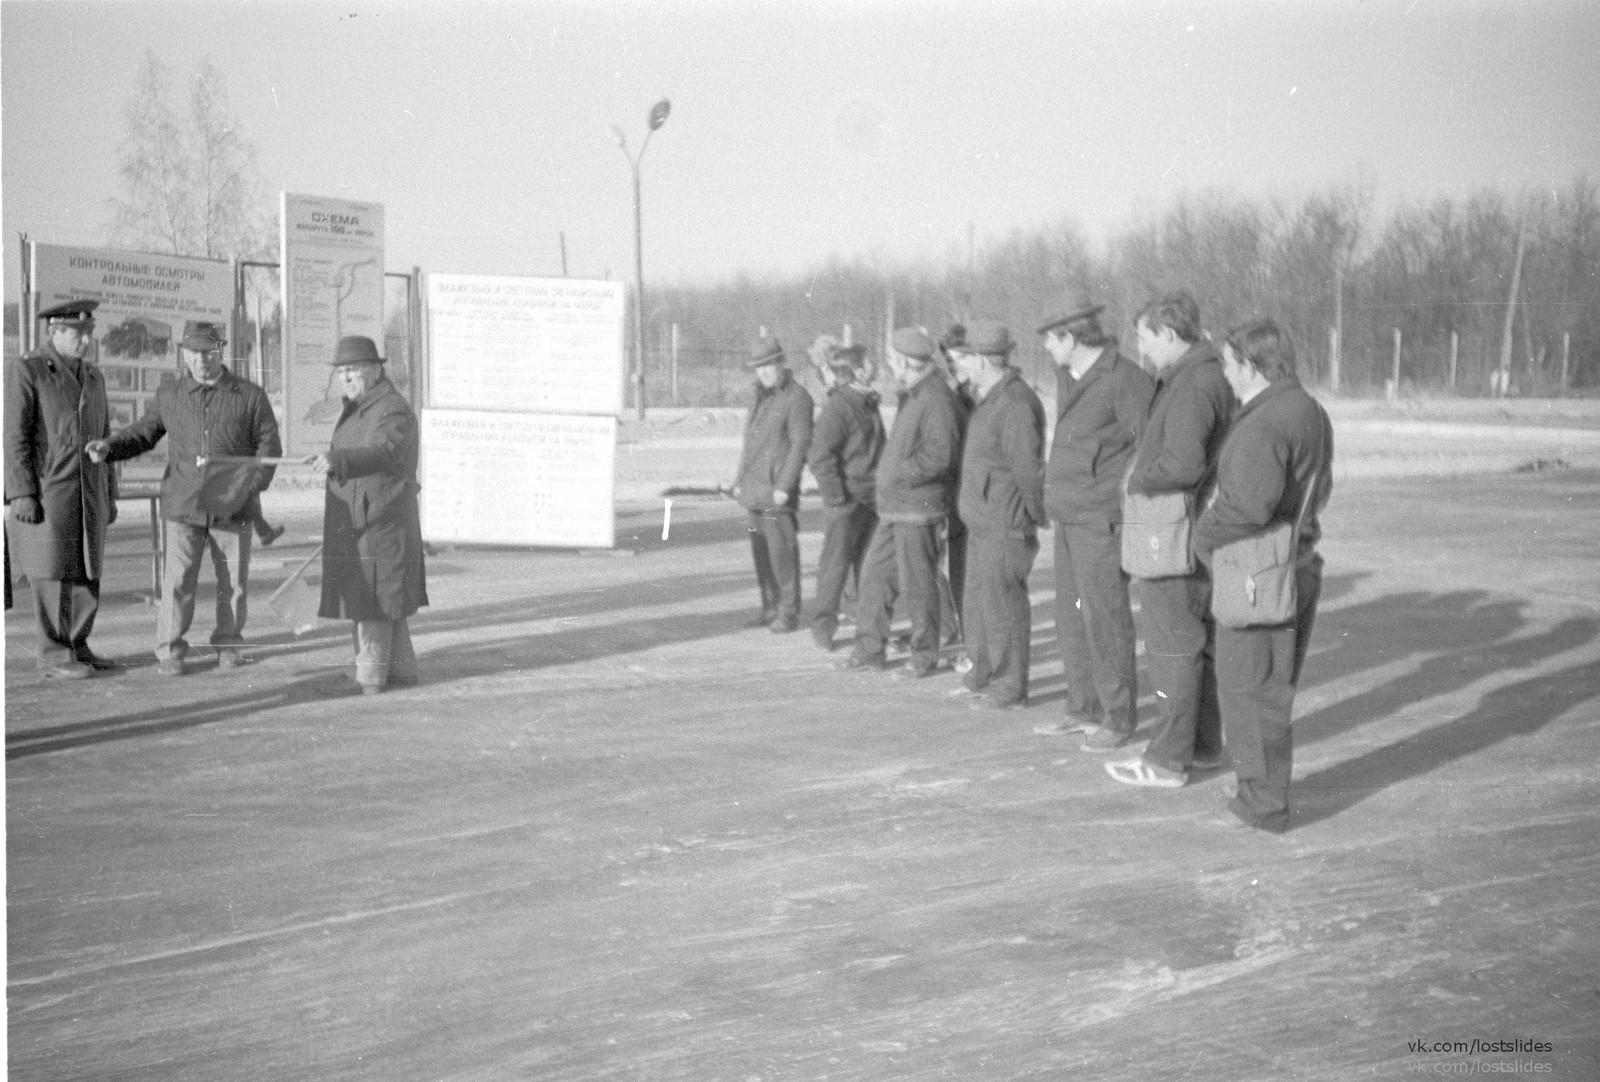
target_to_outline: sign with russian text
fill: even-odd
[[[625,294],[623,283],[581,279],[428,274],[426,290],[430,346],[429,401],[430,407],[586,414],[618,414],[622,408]]]
[[[91,354],[105,377],[112,430],[127,426],[143,413],[159,384],[182,371],[177,348],[189,322],[204,321],[228,327],[234,292],[231,264],[221,261],[105,249],[69,247],[32,243],[31,271],[39,312],[76,298],[97,300],[94,350]],[[129,481],[156,481],[165,473],[166,453],[164,441],[151,452],[123,465],[120,476]],[[235,343],[223,348],[231,370],[240,371],[233,360]]]
[[[283,192],[281,208],[281,273],[283,302],[284,414],[280,419],[286,454],[297,455],[325,452],[343,406],[330,366],[340,337],[363,334],[383,349],[384,209],[381,205]]]
[[[613,417],[433,409],[421,410],[421,512],[423,536],[430,541],[540,546],[611,548],[614,544],[613,485],[617,419]]]

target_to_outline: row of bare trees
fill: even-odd
[[[1098,252],[1070,219],[1012,232],[939,267],[839,259],[790,278],[759,281],[740,274],[715,286],[666,286],[653,291],[658,344],[647,357],[650,401],[659,405],[671,397],[664,326],[679,324],[679,401],[687,405],[732,402],[744,390],[736,362],[758,325],[766,326],[797,354],[818,334],[850,325],[858,340],[880,344],[886,325],[918,323],[936,331],[978,313],[1006,321],[1029,343],[1032,327],[1073,298],[1086,297],[1109,306],[1105,318],[1131,342],[1131,322],[1144,302],[1160,292],[1185,287],[1195,294],[1214,334],[1254,315],[1272,316],[1290,329],[1300,348],[1303,378],[1358,395],[1379,392],[1392,374],[1394,329],[1403,339],[1400,391],[1488,395],[1498,367],[1519,231],[1527,228],[1527,249],[1515,304],[1509,380],[1515,394],[1560,394],[1564,351],[1567,390],[1600,388],[1600,196],[1593,181],[1581,175],[1561,189],[1508,193],[1485,191],[1400,207],[1380,223],[1373,212],[1373,185],[1365,179],[1332,186],[1297,201],[1253,200],[1221,191],[1178,199],[1162,214],[1123,230]],[[1046,384],[1047,361],[1041,349],[1024,347],[1018,359],[1029,379]],[[1456,354],[1453,385],[1450,357],[1453,334]]]

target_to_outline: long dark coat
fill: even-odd
[[[104,377],[94,365],[61,357],[47,342],[41,349],[18,359],[7,368],[4,410],[5,500],[31,496],[39,500],[44,518],[37,525],[6,521],[15,570],[42,581],[93,582],[101,577],[106,527],[113,516],[115,481],[110,465],[91,463],[84,451],[85,442],[109,436]],[[81,378],[71,374],[75,365]]]
[[[324,521],[323,578],[319,614],[325,618],[360,620],[403,619],[428,604],[418,502],[417,469],[420,431],[414,412],[386,377],[359,398],[345,404],[331,441]]]
[[[810,395],[786,368],[775,388],[767,389],[757,382],[753,402],[747,419],[737,480],[738,502],[749,511],[765,511],[777,506],[774,494],[781,491],[788,494],[787,507],[796,510],[802,473],[812,437],[814,404]]]

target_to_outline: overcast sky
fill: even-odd
[[[643,159],[646,278],[682,282],[805,270],[830,256],[946,259],[963,250],[969,221],[981,242],[1019,227],[1076,218],[1096,241],[1132,218],[1159,212],[1176,193],[1214,188],[1291,197],[1368,172],[1381,207],[1484,187],[1562,186],[1580,171],[1600,177],[1600,10],[1594,0],[1331,0],[1321,3],[903,2],[411,3],[82,3],[5,0],[0,5],[6,299],[15,300],[16,233],[59,244],[103,244],[127,102],[145,49],[153,49],[181,80],[205,54],[227,72],[234,110],[258,149],[267,187],[385,204],[388,268],[500,274],[559,274],[559,234],[565,230],[572,275],[632,275],[631,174],[607,127],[617,123],[637,149],[651,103],[667,95],[673,112]]]

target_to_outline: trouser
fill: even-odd
[[[190,646],[185,637],[192,623],[202,558],[209,552],[216,581],[215,626],[209,641],[214,647],[236,646],[243,642],[242,634],[248,615],[247,588],[251,542],[248,524],[204,527],[168,521],[166,553],[159,609],[155,653],[159,659],[184,658]]]
[[[419,678],[419,671],[407,620],[402,618],[397,620],[358,620],[353,622],[352,637],[355,650],[356,681],[364,686],[382,687],[388,684],[416,684]]]
[[[964,524],[956,514],[952,513],[947,517],[947,580],[953,602],[952,609],[955,619],[952,627],[958,630],[964,619],[964,604],[967,561],[968,533]]]
[[[797,518],[796,512],[790,508],[773,508],[766,511],[750,511],[748,528],[763,613],[797,620],[800,609],[800,575]]]
[[[74,660],[83,660],[90,655],[87,639],[95,622],[99,601],[100,584],[98,580],[81,582],[34,578],[31,574],[28,578],[34,599],[39,661],[41,665],[55,665]]]
[[[1236,815],[1253,825],[1271,830],[1285,829],[1289,812],[1288,791],[1292,770],[1291,717],[1294,697],[1314,623],[1321,582],[1321,558],[1297,571],[1297,617],[1291,622],[1270,627],[1237,630],[1219,626],[1216,631],[1216,662],[1222,713],[1229,753],[1238,780],[1237,795],[1229,805]]]
[[[1128,577],[1121,569],[1121,523],[1058,524],[1054,542],[1055,622],[1067,682],[1065,712],[1072,719],[1105,726],[1118,733],[1132,734],[1136,727],[1136,638],[1129,597]]]
[[[1215,628],[1209,611],[1211,587],[1209,573],[1203,566],[1189,576],[1140,580],[1140,596],[1150,677],[1158,696],[1159,710],[1155,731],[1143,757],[1148,764],[1171,770],[1187,770],[1196,755],[1214,755],[1220,751],[1222,740],[1214,656]]]
[[[857,615],[856,655],[883,658],[897,599],[901,599],[912,626],[910,647],[914,666],[930,669],[938,664],[940,637],[939,522],[917,523],[880,521],[873,536],[863,565],[861,599]]]
[[[1031,607],[1028,594],[1028,577],[1039,548],[1037,538],[1031,534],[1023,538],[974,534],[969,534],[970,554],[964,611],[967,651],[973,666],[963,679],[972,690],[983,690],[999,702],[1025,702],[1027,698],[1031,636]]]
[[[847,582],[853,576],[859,581],[864,557],[877,522],[876,511],[869,505],[853,502],[842,506],[826,508],[823,546],[818,566],[815,623],[831,631],[837,624]]]

